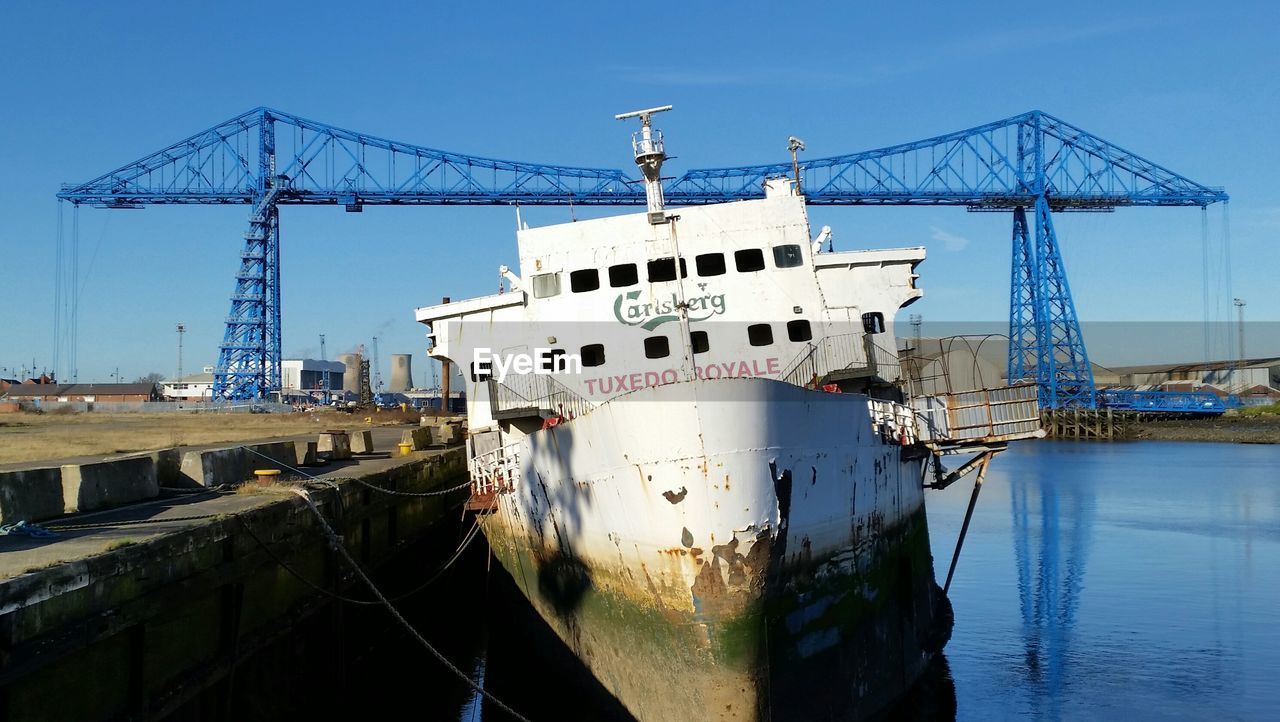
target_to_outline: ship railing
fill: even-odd
[[[568,420],[584,415],[594,408],[594,404],[560,382],[550,374],[509,374],[500,382],[492,377],[488,380],[491,408],[495,419],[535,416],[546,418],[557,417]]]
[[[513,491],[520,478],[518,444],[510,444],[473,456],[468,463],[472,486],[473,497],[486,498]]]
[[[633,133],[632,140],[633,150],[634,154],[637,158],[650,155],[664,154],[664,141],[662,132],[657,129],[651,129],[649,137],[646,138],[643,131],[637,131]]]
[[[1007,386],[950,393],[942,393],[912,398],[910,403],[915,413],[920,440],[936,447],[955,447],[1043,437],[1038,399],[1038,386],[1034,383],[1021,383]]]
[[[901,378],[901,368],[896,348],[889,348],[877,343],[872,334],[860,333],[850,333],[827,336],[807,343],[787,367],[781,376],[782,381],[798,386],[814,388],[826,381],[865,378],[894,382]]]

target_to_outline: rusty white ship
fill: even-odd
[[[650,117],[661,108],[620,116],[641,118],[632,148],[647,183],[648,212],[518,230],[519,273],[501,267],[508,292],[418,309],[417,320],[431,327],[432,355],[459,365],[466,374],[472,507],[495,554],[542,618],[614,697],[640,720],[851,719],[876,713],[904,693],[950,636],[950,608],[935,581],[924,507],[924,486],[930,479],[927,462],[946,452],[981,452],[957,473],[980,467],[1008,440],[1038,433],[1034,385],[909,399],[894,336],[894,313],[922,296],[915,273],[925,249],[826,251],[829,228],[812,237],[798,176],[767,181],[762,199],[678,209],[664,208],[660,175],[665,145]]]

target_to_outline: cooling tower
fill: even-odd
[[[339,354],[338,360],[344,364],[345,368],[342,378],[342,387],[344,390],[358,394],[360,389],[361,355],[355,353]]]
[[[411,354],[391,354],[391,377],[388,391],[395,393],[400,392],[406,392],[412,390],[413,386],[411,370]]]

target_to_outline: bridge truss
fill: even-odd
[[[64,186],[57,197],[77,205],[128,209],[159,204],[240,204],[252,207],[215,376],[214,396],[220,399],[262,398],[280,388],[281,330],[278,205],[343,205],[348,212],[360,212],[365,205],[645,205],[644,184],[620,170],[514,162],[454,153],[354,132],[264,107],[252,110],[85,183]],[[799,162],[804,194],[810,205],[895,205],[958,206],[981,211],[1013,211],[1008,380],[1036,380],[1042,407],[1095,406],[1097,397],[1052,218],[1062,211],[1107,211],[1126,206],[1206,206],[1229,198],[1222,189],[1207,187],[1042,112],[1034,111],[993,123],[920,141],[852,154]],[[764,179],[792,174],[791,163],[691,170],[665,184],[668,205],[698,205],[761,197]]]

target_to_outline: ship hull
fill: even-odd
[[[540,616],[593,674],[636,718],[643,720],[724,720],[855,719],[875,714],[907,690],[950,633],[944,599],[935,591],[918,460],[905,458],[895,430],[875,418],[880,405],[863,396],[820,393],[764,379],[724,379],[657,386],[606,403],[580,419],[530,434],[520,445],[520,481],[480,523],[495,553]]]

